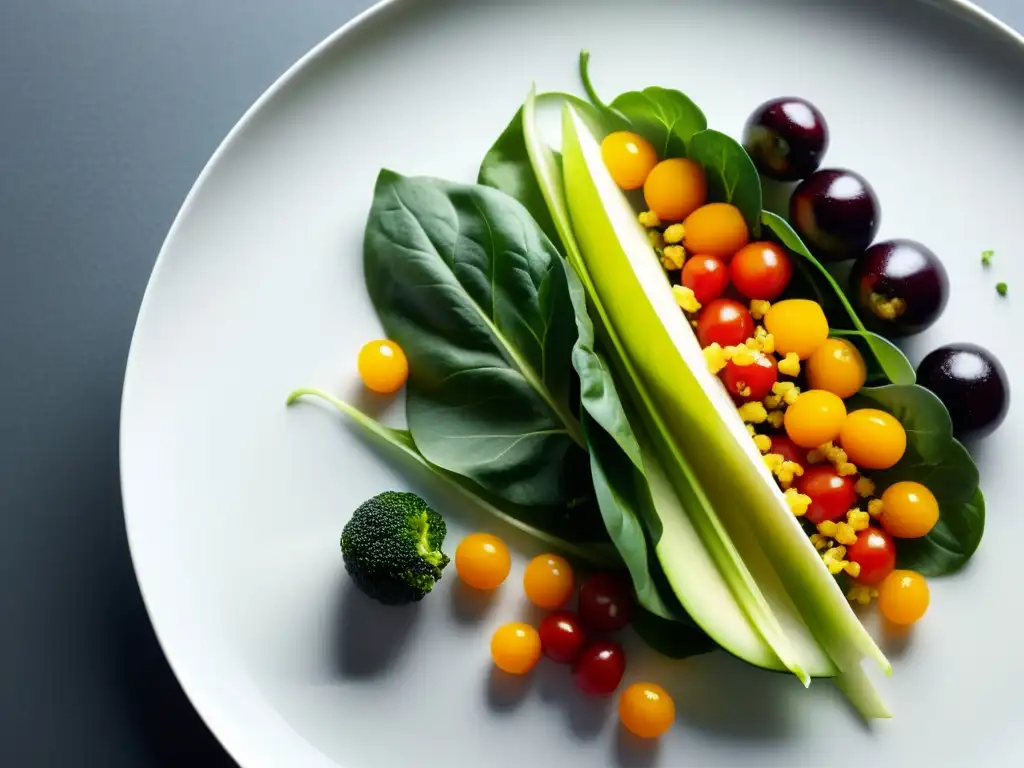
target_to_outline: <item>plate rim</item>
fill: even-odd
[[[118,446],[119,483],[123,518],[132,568],[149,621],[162,653],[189,702],[224,751],[242,768],[274,764],[250,752],[243,741],[227,737],[226,730],[212,725],[222,719],[210,712],[211,705],[198,685],[179,668],[178,657],[170,651],[162,625],[158,620],[139,569],[137,545],[133,536],[126,496],[124,464],[129,385],[138,355],[140,329],[144,322],[159,275],[163,269],[177,235],[205,184],[237,139],[262,111],[302,73],[327,51],[344,39],[355,34],[372,19],[394,7],[433,0],[379,0],[333,30],[291,64],[256,98],[224,136],[203,166],[180,205],[157,253],[136,314],[123,374],[119,411]],[[1024,30],[1019,31],[971,0],[900,0],[903,4],[928,6],[956,14],[965,24],[973,21],[981,28],[1015,46],[1024,57]],[[320,754],[325,766],[335,764],[308,741],[308,748]]]

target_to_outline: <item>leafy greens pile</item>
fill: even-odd
[[[562,93],[531,94],[484,157],[475,185],[380,171],[366,227],[363,252],[366,287],[386,334],[404,349],[410,365],[406,404],[407,430],[387,428],[345,402],[317,389],[297,389],[288,400],[311,394],[327,400],[369,432],[475,500],[480,506],[582,562],[627,569],[642,610],[634,627],[654,648],[675,658],[705,652],[717,647],[684,610],[657,554],[667,519],[658,510],[659,480],[647,459],[664,428],[589,278],[566,201],[561,157],[537,136],[536,109],[552,105],[570,105],[599,136],[625,128],[649,139],[662,157],[689,157],[705,169],[711,201],[730,202],[742,212],[753,234],[773,238],[797,256],[799,293],[815,297],[827,312],[833,335],[847,337],[863,350],[869,369],[869,386],[857,396],[859,403],[891,412],[906,426],[909,450],[897,466],[875,477],[881,487],[909,477],[930,486],[941,504],[941,521],[924,539],[900,543],[900,565],[934,577],[960,568],[978,547],[985,520],[977,469],[966,450],[952,436],[949,416],[938,399],[914,383],[914,370],[900,350],[884,338],[866,330],[829,271],[816,260],[784,218],[764,210],[759,174],[740,143],[708,127],[704,113],[680,91],[656,87],[623,93],[605,105],[591,84],[585,52],[579,62],[587,101]],[[885,710],[848,675],[839,683],[864,712]]]

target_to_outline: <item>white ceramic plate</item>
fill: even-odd
[[[1018,343],[1024,281],[1020,257],[1024,41],[973,8],[952,0],[818,3],[795,0],[692,0],[688,2],[403,2],[383,5],[339,32],[294,66],[243,119],[205,169],[169,234],[142,306],[127,372],[123,403],[122,466],[126,520],[137,573],[154,625],[172,665],[202,716],[242,766],[462,766],[1003,765],[1024,751],[1019,639],[1020,542],[1024,537],[1018,489],[1024,418],[1016,407],[999,433],[977,448],[990,515],[986,540],[965,573],[933,583],[933,607],[926,621],[901,645],[886,643],[896,674],[880,683],[896,719],[864,727],[827,683],[805,690],[791,677],[754,671],[720,653],[676,664],[633,652],[626,677],[664,681],[677,698],[678,726],[658,744],[641,747],[619,734],[612,702],[591,703],[574,694],[565,669],[545,669],[512,689],[490,675],[488,637],[495,625],[528,614],[516,582],[532,543],[512,537],[519,551],[511,580],[494,604],[475,604],[459,592],[453,567],[425,602],[405,610],[382,609],[354,592],[343,571],[337,539],[351,508],[386,488],[418,489],[447,512],[453,543],[470,527],[507,532],[374,450],[342,419],[312,403],[286,410],[284,396],[296,385],[321,385],[356,398],[355,351],[380,331],[361,282],[361,232],[379,167],[472,181],[482,156],[536,80],[540,89],[578,90],[575,57],[584,46],[593,52],[593,73],[604,95],[652,84],[681,88],[703,107],[713,126],[737,136],[749,111],[767,97],[793,93],[821,106],[833,130],[827,164],[854,167],[873,181],[884,206],[880,237],[909,236],[928,243],[946,260],[954,291],[942,321],[908,348],[914,361],[939,342],[976,339],[997,353],[1018,382],[1023,371]],[[983,248],[997,251],[990,270],[978,262]],[[1009,297],[996,297],[995,281],[1009,282]]]

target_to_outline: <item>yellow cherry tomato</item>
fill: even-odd
[[[508,548],[500,538],[486,533],[474,533],[465,537],[458,546],[455,553],[455,566],[459,577],[470,586],[482,590],[492,590],[501,585],[508,576],[511,566],[511,557]]]
[[[570,599],[574,590],[574,577],[571,565],[562,557],[551,554],[544,554],[536,557],[527,565],[523,581],[525,593],[530,601],[539,607],[550,610],[557,609]]]
[[[634,683],[620,693],[618,710],[621,722],[628,730],[638,737],[651,739],[659,737],[671,727],[675,718],[675,707],[673,699],[662,687],[652,683]]]
[[[704,171],[699,165],[689,159],[673,158],[659,162],[650,172],[644,183],[644,197],[648,208],[664,221],[681,221],[705,203],[707,191]]]
[[[368,342],[360,349],[357,361],[358,372],[366,387],[377,393],[387,394],[394,393],[406,383],[409,371],[407,358],[400,346],[391,340],[381,339]]]
[[[829,328],[824,312],[818,303],[807,299],[787,299],[771,305],[764,318],[765,329],[773,336],[775,349],[780,356],[784,356],[792,352],[797,354],[800,360],[808,360],[828,338]]]
[[[844,399],[856,394],[863,386],[866,380],[866,367],[863,357],[854,345],[842,339],[828,338],[818,347],[808,359],[805,370],[810,388],[829,391]]]
[[[601,144],[602,157],[605,165],[616,184],[623,190],[633,190],[642,187],[651,171],[658,162],[657,154],[653,146],[647,140],[635,133],[624,131],[617,131],[606,136]]]
[[[898,462],[905,452],[907,439],[905,430],[898,420],[886,412],[875,409],[860,409],[850,413],[843,426],[839,436],[840,444],[851,462],[864,469],[882,470],[890,468]]]
[[[919,483],[911,481],[901,481],[889,486],[882,495],[883,510],[880,521],[883,529],[893,537],[902,538],[918,538],[930,532],[939,519],[939,507],[936,499],[929,489]]]
[[[749,242],[749,231],[742,215],[736,207],[725,203],[712,203],[698,207],[683,220],[684,234],[683,243],[688,253],[714,257],[727,262]]]
[[[499,627],[492,636],[490,646],[492,658],[497,667],[509,674],[522,675],[532,670],[539,660],[541,653],[541,641],[536,629],[526,623],[512,622]]]
[[[784,416],[784,424],[787,435],[800,447],[811,449],[833,440],[839,435],[847,418],[845,406],[841,398],[830,392],[823,390],[809,390],[798,395],[794,403],[786,409]]]
[[[929,607],[930,599],[930,592],[927,582],[923,576],[911,570],[894,570],[885,579],[879,588],[878,607],[885,618],[894,624],[902,626],[912,625],[923,617]]]

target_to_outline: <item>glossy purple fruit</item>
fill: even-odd
[[[829,137],[827,124],[821,112],[810,102],[796,97],[785,97],[770,100],[760,105],[750,116],[744,130],[743,145],[761,173],[770,178],[781,181],[794,181],[806,178],[817,170],[828,147]]]
[[[814,254],[822,261],[840,261],[858,256],[870,245],[877,232],[880,220],[880,211],[877,196],[868,181],[855,172],[845,169],[828,169],[816,172],[798,185],[790,200],[790,219],[795,229]]]
[[[888,336],[903,336],[917,333],[931,326],[939,317],[947,304],[949,293],[948,275],[942,263],[934,253],[922,244],[908,239],[896,239],[875,244],[856,260],[850,274],[850,286],[861,318],[871,329]]]
[[[949,411],[953,424],[954,434],[961,440],[977,439],[990,435],[1003,421],[1009,408],[1010,391],[1006,373],[1002,365],[988,350],[970,342],[942,346],[928,354],[919,365],[917,372],[917,383],[937,395]]]

